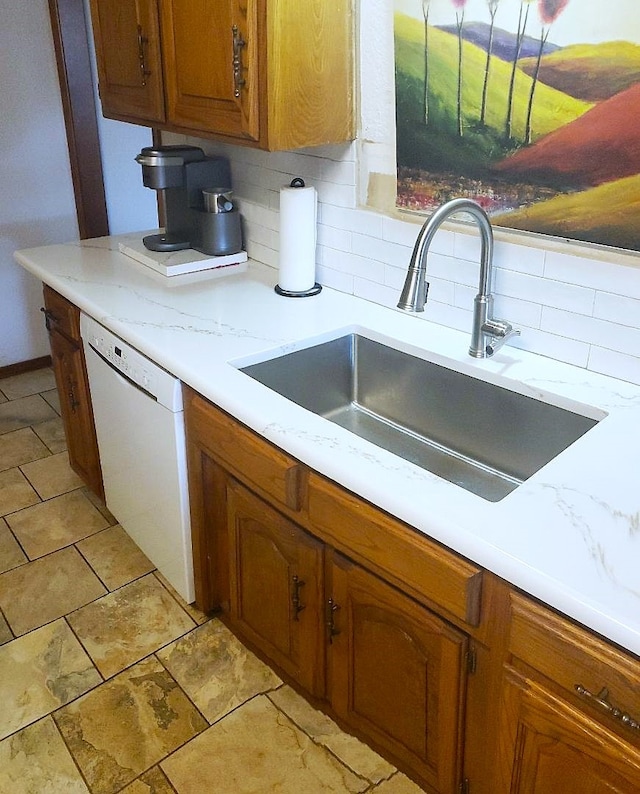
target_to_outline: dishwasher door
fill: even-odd
[[[184,423],[181,400],[177,400],[179,410],[164,406],[154,395],[117,370],[111,351],[116,347],[118,360],[126,361],[128,370],[135,376],[142,371],[144,385],[154,391],[180,393],[179,381],[95,322],[98,330],[85,328],[83,340],[105,489],[106,505],[124,529],[172,585],[189,604],[194,600],[193,568],[190,530]]]

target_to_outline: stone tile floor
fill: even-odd
[[[339,730],[326,716],[314,710],[241,644],[218,620],[209,618],[183,602],[102,505],[85,488],[69,467],[52,372],[47,369],[0,379],[0,725],[0,792],[19,794],[117,794],[196,794],[211,792],[217,794],[329,794],[333,792],[376,792],[380,794],[418,794],[422,790],[359,741]]]

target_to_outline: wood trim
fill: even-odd
[[[49,7],[65,122],[80,237],[82,239],[107,235],[109,231],[95,102],[90,53],[83,0],[49,0]]]
[[[0,379],[33,371],[46,367],[50,367],[52,363],[51,356],[45,356],[1,367],[0,368]]]

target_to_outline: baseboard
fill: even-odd
[[[37,358],[5,366],[0,368],[0,379],[32,371],[51,366],[51,356],[44,356]]]

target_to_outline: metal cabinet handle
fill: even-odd
[[[335,625],[335,612],[341,608],[332,598],[329,598],[327,605],[327,613],[326,622],[329,644],[332,644],[334,637],[340,634],[340,632]]]
[[[580,684],[575,684],[575,689],[577,693],[591,703],[622,723],[622,724],[631,729],[640,732],[640,722],[634,719],[627,713],[614,706],[608,699],[609,695],[608,689],[604,687],[595,695]]]
[[[47,331],[51,331],[55,329],[59,325],[59,321],[55,314],[51,310],[41,307],[40,310],[44,314],[45,320],[45,324]]]
[[[305,581],[301,580],[296,574],[292,578],[293,585],[292,598],[292,604],[294,612],[294,620],[299,621],[299,613],[305,609],[306,605],[301,603],[300,596],[300,589],[305,585]]]
[[[146,78],[152,74],[146,67],[145,58],[145,47],[148,43],[148,38],[143,35],[143,30],[141,25],[137,25],[138,52],[139,66],[141,74],[141,85],[144,87],[147,83]]]
[[[76,414],[76,408],[80,407],[80,402],[76,398],[73,383],[71,379],[72,378],[68,378],[68,393],[69,405],[72,413]]]
[[[243,49],[246,45],[246,41],[243,38],[238,27],[235,23],[232,27],[232,36],[233,56],[232,60],[233,72],[234,94],[236,98],[240,97],[242,88],[246,83],[243,75],[244,67],[243,69],[242,53]]]

